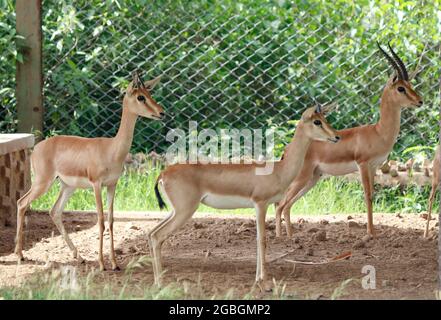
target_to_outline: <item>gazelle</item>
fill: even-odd
[[[107,187],[108,220],[110,237],[110,259],[113,270],[118,270],[113,243],[113,203],[117,182],[123,170],[123,164],[131,146],[135,126],[138,116],[159,120],[164,116],[163,108],[151,98],[150,92],[159,81],[160,77],[144,83],[135,71],[132,81],[129,85],[124,96],[121,123],[116,136],[112,138],[86,138],[74,136],[57,136],[46,139],[35,146],[31,158],[35,179],[29,191],[17,201],[17,231],[15,252],[19,259],[23,260],[22,250],[23,246],[23,222],[25,213],[31,202],[46,193],[57,177],[61,183],[61,189],[58,199],[50,212],[50,216],[76,259],[83,261],[65,229],[62,222],[62,210],[76,188],[93,188],[95,196],[98,217],[99,233],[99,262],[100,270],[104,270],[103,247],[104,217],[101,191],[103,187]]]
[[[255,208],[256,212],[257,228],[257,257],[256,282],[264,281],[266,277],[265,264],[265,218],[268,205],[280,200],[289,184],[301,169],[306,151],[313,140],[338,142],[340,138],[335,131],[326,121],[320,107],[310,107],[303,113],[296,130],[292,142],[287,146],[284,159],[278,162],[268,162],[264,164],[178,164],[170,166],[161,173],[155,185],[155,192],[160,208],[165,206],[158,189],[159,183],[173,209],[170,215],[152,229],[149,234],[149,245],[154,261],[154,272],[155,284],[160,285],[160,279],[162,270],[161,244],[194,214],[200,203],[219,209],[248,208]],[[272,171],[265,175],[260,175],[259,171],[267,164],[273,165]]]
[[[402,61],[388,44],[392,56],[388,55],[377,42],[380,50],[394,69],[395,73],[387,82],[381,97],[380,110],[380,118],[378,123],[337,131],[342,138],[342,142],[335,146],[331,147],[325,143],[318,141],[312,142],[305,157],[305,163],[300,173],[290,185],[284,198],[280,203],[276,211],[276,235],[281,236],[281,215],[283,211],[287,235],[291,237],[292,233],[290,219],[290,210],[293,204],[313,187],[324,174],[334,176],[344,175],[359,170],[361,176],[368,216],[367,227],[367,232],[370,236],[374,236],[372,204],[374,176],[376,168],[386,160],[396,141],[400,128],[401,108],[406,107],[420,107],[423,103],[421,97],[413,90],[407,71]]]
[[[424,238],[428,237],[430,221],[431,221],[431,217],[433,202],[437,190],[441,182],[440,169],[441,171],[441,146],[439,145],[438,145],[435,152],[435,156],[433,162],[433,170],[432,181],[431,192],[429,197],[428,210],[428,215],[426,224],[426,228],[424,234]]]

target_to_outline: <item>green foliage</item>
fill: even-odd
[[[0,132],[13,132],[16,126],[15,107],[15,70],[16,62],[23,63],[23,56],[17,53],[15,43],[18,37],[15,30],[15,16],[14,1],[4,1],[0,1],[0,86]]]
[[[91,136],[108,136],[114,134],[119,123],[121,94],[128,82],[130,72],[137,67],[147,71],[148,78],[164,73],[163,82],[155,92],[155,97],[167,110],[168,118],[164,124],[144,120],[138,124],[134,144],[136,151],[158,150],[163,151],[169,146],[164,137],[169,128],[187,128],[189,119],[199,121],[199,128],[268,127],[268,122],[284,126],[287,120],[298,118],[302,110],[316,99],[323,102],[332,100],[340,102],[340,109],[329,117],[336,128],[343,128],[374,121],[377,117],[380,94],[390,69],[384,59],[377,55],[376,40],[384,42],[390,39],[411,71],[422,51],[426,47],[415,82],[426,103],[426,107],[404,113],[403,132],[395,151],[415,145],[433,145],[437,139],[437,111],[438,107],[437,72],[440,67],[439,56],[440,24],[439,1],[395,1],[391,3],[372,1],[271,1],[267,0],[179,1],[49,1],[44,1],[43,16],[46,84],[45,91],[47,113],[45,129],[64,133]]]
[[[119,124],[122,94],[129,80],[129,75],[136,67],[145,70],[148,78],[164,73],[163,82],[153,95],[165,107],[168,117],[165,123],[144,120],[138,123],[133,147],[135,151],[165,150],[169,144],[164,138],[170,128],[187,128],[189,120],[199,121],[199,128],[265,128],[274,125],[284,129],[288,138],[293,134],[286,124],[288,120],[298,119],[301,112],[315,101],[339,101],[340,109],[329,116],[330,122],[339,129],[375,121],[378,117],[378,105],[382,87],[391,69],[377,51],[375,41],[385,42],[390,40],[411,71],[421,61],[415,83],[425,102],[425,107],[404,112],[402,133],[394,150],[394,159],[406,147],[434,145],[437,140],[439,94],[437,89],[441,26],[440,1],[392,1],[259,0],[137,1],[115,0],[98,1],[46,0],[43,4],[43,19],[45,99],[45,134],[70,134],[86,136],[109,136],[115,134]],[[15,47],[15,18],[13,1],[0,1],[0,72],[0,131],[12,131],[16,128],[14,86],[15,63],[22,60]],[[288,139],[281,136],[276,142],[279,146]]]

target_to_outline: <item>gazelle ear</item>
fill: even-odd
[[[316,107],[311,107],[307,109],[306,109],[302,115],[301,120],[306,121],[310,120],[313,116],[315,112],[316,114]]]
[[[142,84],[138,71],[134,71],[132,74],[132,79],[133,77],[132,84],[133,89],[139,89]]]
[[[391,85],[395,83],[398,79],[398,74],[395,70],[394,73],[390,77],[387,82],[388,85]]]
[[[132,95],[133,94],[135,90],[139,89],[142,85],[142,81],[140,79],[138,71],[136,71],[136,70],[132,72],[132,80],[129,85],[126,91],[128,95]]]
[[[420,71],[417,67],[409,76],[409,81],[413,80],[419,72]]]
[[[315,107],[315,113],[322,113],[322,108],[321,104],[317,103]]]
[[[137,71],[133,71],[132,74],[132,80],[129,84],[127,88],[126,92],[128,95],[132,95],[133,94],[135,90],[139,89],[140,85],[139,75]]]
[[[134,86],[134,82],[132,82],[134,81],[130,82],[126,90],[126,93],[130,96],[134,93],[135,89]]]
[[[333,102],[329,104],[327,104],[321,108],[321,112],[322,114],[326,114],[330,112],[338,106],[338,103],[337,102]]]
[[[147,81],[144,82],[145,88],[149,91],[153,90],[154,87],[160,82],[162,75],[159,76],[151,80]]]

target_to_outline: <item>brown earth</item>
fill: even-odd
[[[268,238],[267,261],[277,259],[268,264],[269,275],[277,281],[276,289],[285,286],[285,296],[304,299],[330,299],[335,292],[340,291],[337,297],[343,299],[434,299],[437,286],[437,240],[438,227],[434,227],[437,220],[432,221],[431,238],[422,239],[425,219],[418,214],[374,214],[378,237],[372,241],[365,238],[365,215],[352,215],[353,219],[347,215],[327,216],[292,216],[295,226],[293,239],[275,237],[274,220],[271,216],[267,221]],[[164,244],[163,251],[165,274],[165,283],[188,281],[196,283],[200,282],[201,289],[207,297],[214,295],[223,296],[233,288],[234,297],[241,298],[251,291],[255,274],[256,235],[254,218],[247,216],[224,214],[220,215],[197,213],[194,219],[189,222]],[[98,231],[95,214],[83,212],[64,213],[65,226],[86,262],[79,265],[73,258],[47,213],[32,212],[27,215],[25,230],[25,261],[18,265],[13,254],[15,229],[11,227],[0,229],[0,286],[16,286],[32,275],[46,270],[48,266],[75,265],[84,273],[93,268],[97,268]],[[123,270],[133,258],[149,255],[147,233],[166,213],[117,213],[115,225],[115,241],[118,262]],[[376,290],[362,289],[362,268],[367,265],[374,265],[376,274]],[[286,260],[321,261],[349,251],[353,252],[350,259],[319,265],[294,264]],[[153,281],[152,268],[148,267],[134,271],[133,278],[139,284],[151,285]],[[116,284],[121,283],[124,272],[104,271],[104,277]],[[105,250],[108,254],[108,236],[106,232]],[[343,281],[353,279],[345,287]],[[286,253],[290,253],[283,258],[275,259]],[[268,293],[254,297],[267,297]],[[106,265],[110,265],[106,255]]]

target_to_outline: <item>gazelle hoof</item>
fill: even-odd
[[[154,282],[154,286],[158,288],[161,288],[162,287],[162,283],[161,279],[155,279]]]
[[[120,267],[116,265],[117,266],[112,267],[112,270],[115,271],[121,271]]]
[[[17,261],[20,262],[25,260],[23,255],[21,251],[15,250],[14,252],[17,258]]]
[[[259,288],[261,292],[271,292],[273,291],[271,282],[264,280],[256,280],[256,284]]]
[[[361,239],[365,242],[367,242],[374,239],[374,237],[372,236],[373,235],[367,234]]]
[[[377,235],[375,230],[368,230],[367,233],[367,237],[368,235],[371,239],[375,239],[377,236]]]

